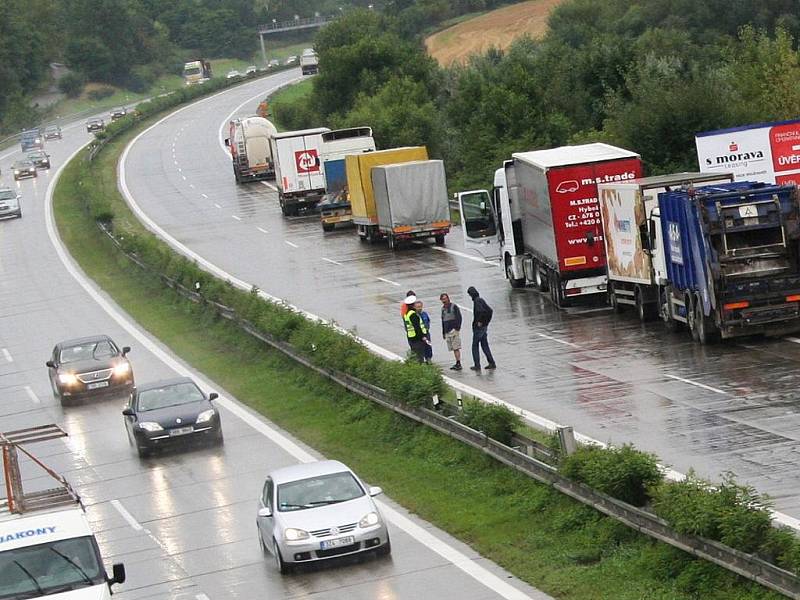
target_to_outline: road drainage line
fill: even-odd
[[[684,383],[723,395],[728,395],[728,392],[701,383],[688,379],[673,375],[667,374],[666,373],[665,377],[675,380],[680,381]]]

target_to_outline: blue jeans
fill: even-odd
[[[486,327],[473,328],[472,349],[473,362],[476,367],[480,367],[480,358],[479,345],[485,355],[489,365],[491,365],[495,363],[489,346]]]

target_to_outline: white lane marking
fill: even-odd
[[[7,348],[2,348],[2,353],[6,361],[10,363],[13,362],[13,358]]]
[[[290,241],[286,240],[284,240],[286,244],[294,248],[298,248],[299,246],[296,244]]]
[[[194,184],[191,184],[190,182],[189,187],[193,189],[195,188]]]
[[[332,259],[330,259],[326,257],[322,257],[322,260],[329,263],[340,266],[343,264],[339,262]]]
[[[201,193],[201,195],[203,198],[208,199],[208,197],[205,193]]]
[[[272,190],[277,192],[278,190],[279,189],[275,186],[265,181],[261,181],[262,185],[263,185],[271,189]]]
[[[675,380],[680,381],[684,383],[723,395],[728,395],[728,392],[707,385],[688,379],[673,375],[667,374],[666,373],[665,377]]]
[[[260,227],[257,227],[258,231],[262,232],[262,233],[266,234],[270,233],[268,231]]]
[[[40,400],[33,390],[30,386],[27,385],[23,387],[25,391],[31,401],[36,404],[40,404]]]
[[[475,256],[448,248],[434,245],[429,248],[438,251],[443,252],[478,262],[484,264],[496,266],[500,265],[499,264],[499,260],[493,261],[487,260],[477,256]]]
[[[177,160],[175,160],[173,161],[175,165],[179,165],[178,164]]]
[[[401,284],[382,277],[377,277],[377,279],[388,284],[390,284],[394,286],[400,287]]]
[[[187,179],[185,175],[182,175],[182,179],[185,181]]]
[[[214,205],[217,209],[221,209],[222,207],[218,203],[214,203]]]
[[[563,340],[554,337],[549,335],[537,332],[532,332],[536,335],[543,338],[565,345],[578,349],[582,348],[579,345]]]
[[[794,337],[786,337],[785,340],[793,343],[800,344],[800,338]]]
[[[210,600],[210,599],[207,595],[203,593],[198,593],[200,594],[196,594],[195,599],[198,600]]]
[[[182,172],[182,169],[180,167],[176,170],[178,170],[178,172]]]
[[[232,215],[232,218],[238,221],[241,221],[241,217],[240,217],[236,215]]]
[[[122,504],[119,500],[114,499],[110,501],[111,504],[123,518],[134,530],[139,531],[143,529],[142,525],[140,524]]]

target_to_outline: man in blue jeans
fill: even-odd
[[[472,325],[473,333],[472,345],[473,365],[470,369],[477,372],[481,371],[479,345],[485,355],[488,363],[485,369],[490,370],[496,369],[496,365],[489,346],[487,333],[489,324],[493,315],[493,311],[485,301],[480,297],[478,292],[475,287],[470,286],[467,291],[468,295],[473,299],[473,321]]]

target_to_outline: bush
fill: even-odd
[[[87,94],[88,98],[94,101],[97,101],[113,96],[116,90],[113,88],[108,86],[104,86],[89,91]]]
[[[371,383],[384,387],[392,400],[414,406],[425,406],[430,407],[432,395],[441,395],[444,390],[444,384],[441,373],[437,367],[430,365],[418,363],[415,359],[410,359],[405,362],[385,362],[383,368],[370,378]]]
[[[636,450],[630,444],[619,447],[602,448],[597,446],[587,446],[581,447],[571,455],[564,457],[559,470],[564,475],[634,506],[644,506],[649,500],[649,489],[663,479],[655,455]]]
[[[516,427],[521,426],[521,419],[518,415],[503,405],[486,403],[472,399],[467,399],[464,403],[463,411],[459,419],[464,424],[474,429],[481,431],[489,437],[504,444],[509,445]]]
[[[146,65],[138,65],[140,66],[133,67],[126,80],[125,85],[128,89],[136,93],[142,93],[148,90],[153,84],[157,78],[153,67]]]
[[[75,98],[79,96],[83,90],[87,78],[82,74],[78,72],[68,72],[58,80],[58,89],[68,97]]]

